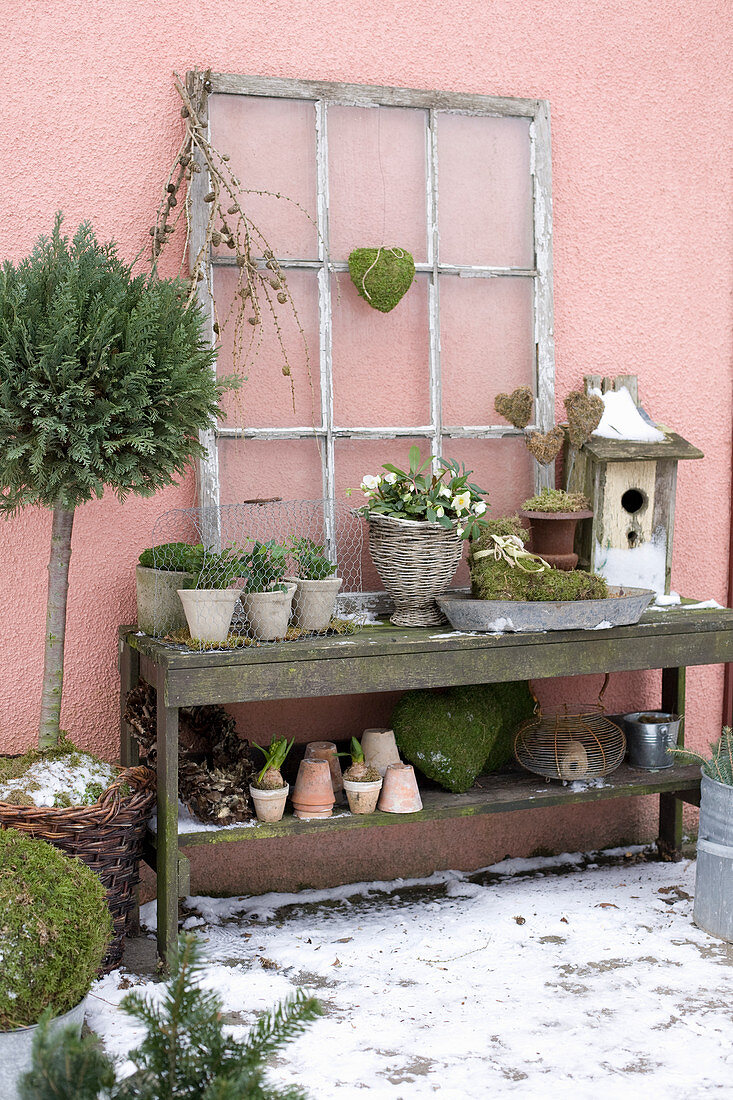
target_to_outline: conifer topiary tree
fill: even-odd
[[[213,377],[214,350],[204,337],[204,317],[194,301],[189,303],[184,282],[137,274],[118,257],[114,244],[99,244],[88,222],[81,225],[71,241],[62,236],[60,213],[49,238],[41,236],[30,255],[16,266],[7,261],[0,271],[0,512],[10,515],[29,505],[41,505],[53,511],[43,683],[39,738],[41,749],[55,745],[59,735],[69,562],[75,508],[111,488],[122,501],[128,494],[151,495],[183,473],[192,458],[203,454],[196,432],[211,425],[224,385]]]

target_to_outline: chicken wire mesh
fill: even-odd
[[[350,508],[333,501],[286,501],[276,499],[210,508],[176,509],[162,514],[153,527],[151,547],[142,554],[137,572],[138,628],[145,633],[193,649],[230,649],[242,646],[286,642],[313,635],[324,636],[354,633],[369,617],[362,592],[363,522]]]

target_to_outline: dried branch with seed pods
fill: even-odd
[[[150,228],[153,268],[179,226],[185,230],[183,258],[189,253],[190,301],[205,287],[213,309],[213,331],[218,338],[228,323],[233,323],[233,356],[235,373],[246,380],[247,370],[256,357],[263,340],[263,321],[272,323],[282,357],[281,373],[290,380],[291,398],[295,407],[295,394],[292,370],[281,323],[282,309],[286,309],[294,319],[304,350],[308,380],[312,387],[307,340],[283,270],[270,243],[246,212],[246,196],[267,196],[293,204],[313,223],[312,218],[301,205],[283,194],[244,187],[231,168],[229,155],[218,150],[208,138],[207,101],[211,86],[209,71],[189,73],[185,82],[174,72],[174,84],[182,102],[181,115],[185,122],[185,133],[166,182],[154,225]],[[237,266],[238,276],[233,302],[227,314],[221,317],[213,291],[210,257],[212,250],[223,246],[231,250]],[[192,219],[194,185],[200,173],[207,173],[208,189],[202,197],[208,211],[202,241],[193,246]]]

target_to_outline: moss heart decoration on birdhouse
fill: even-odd
[[[400,301],[412,284],[415,273],[415,266],[413,256],[405,250],[397,247],[387,248],[359,248],[352,251],[348,258],[350,276],[359,294],[374,308],[384,313],[390,312]]]

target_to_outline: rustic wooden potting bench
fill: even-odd
[[[604,630],[493,635],[458,634],[449,629],[406,629],[383,625],[365,628],[351,636],[307,639],[222,652],[198,652],[165,644],[128,626],[120,630],[121,703],[141,677],[157,689],[158,812],[157,833],[149,835],[148,860],[157,872],[158,949],[164,958],[177,938],[178,898],[188,892],[188,861],[180,850],[192,845],[228,842],[251,842],[324,830],[385,827],[428,820],[498,813],[658,793],[660,845],[672,855],[681,849],[683,802],[699,804],[699,768],[681,765],[655,774],[622,766],[601,785],[579,790],[524,773],[483,777],[464,795],[425,790],[423,811],[415,814],[339,815],[327,820],[299,821],[288,815],[278,824],[255,824],[214,831],[178,834],[178,711],[180,707],[449,686],[662,668],[661,709],[683,714],[687,666],[733,662],[733,609],[647,611],[638,625]],[[121,721],[121,762],[130,765],[138,758],[125,720]],[[716,729],[709,730],[709,741],[716,738]]]

